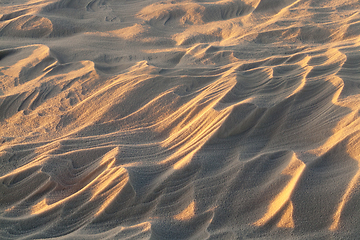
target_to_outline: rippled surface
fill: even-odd
[[[109,0],[12,1],[4,0],[0,5],[0,239],[38,239],[51,238],[74,239],[292,239],[356,239],[359,234],[359,170],[360,46],[359,42],[360,26],[359,5],[358,1],[292,0],[199,1]]]

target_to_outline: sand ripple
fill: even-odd
[[[0,239],[40,239],[51,238],[74,239],[280,239],[298,238],[305,239],[334,238],[354,239],[358,237],[359,211],[359,141],[360,137],[359,106],[360,86],[359,3],[355,1],[262,0],[258,1],[148,1],[76,0],[36,1],[4,1],[0,3],[0,162]]]

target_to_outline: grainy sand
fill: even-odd
[[[356,0],[171,0],[0,0],[0,239],[310,239],[357,239],[360,235],[360,3]]]

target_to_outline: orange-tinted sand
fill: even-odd
[[[0,0],[0,239],[294,239],[358,239],[360,234],[360,2],[356,0],[172,0]]]

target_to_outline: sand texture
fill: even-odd
[[[356,0],[110,0],[0,0],[0,239],[195,239],[358,239],[360,234],[360,2]]]

